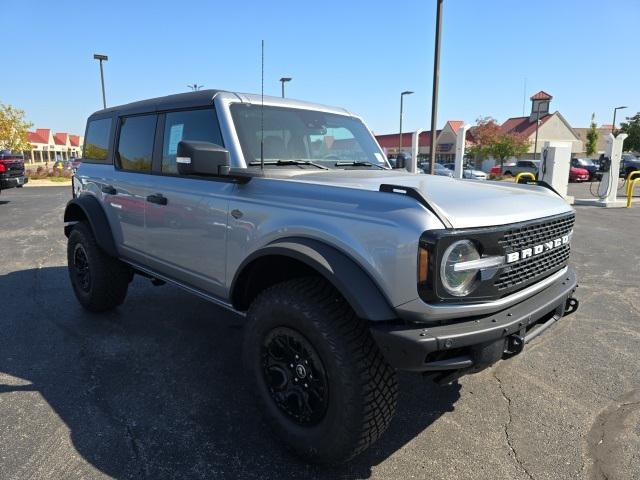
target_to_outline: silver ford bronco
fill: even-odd
[[[81,305],[93,312],[107,311],[123,303],[134,273],[148,278],[156,285],[171,283],[246,318],[243,357],[264,414],[278,436],[299,456],[318,463],[341,463],[363,451],[384,433],[395,413],[397,398],[396,370],[422,372],[445,384],[522,351],[525,344],[579,305],[572,295],[576,287],[576,273],[568,265],[574,213],[564,200],[546,185],[522,185],[452,179],[391,169],[378,143],[360,118],[346,110],[281,98],[208,90],[157,98],[99,111],[88,118],[82,163],[73,179],[73,196],[64,213],[64,230],[68,240],[68,268],[72,286]]]

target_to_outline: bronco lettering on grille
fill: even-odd
[[[570,240],[570,233],[559,238],[544,242],[544,243],[533,247],[522,249],[524,250],[508,253],[506,256],[506,262],[507,264],[515,262],[521,259],[526,259],[539,254],[546,252],[563,245],[569,244]]]

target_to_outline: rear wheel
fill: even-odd
[[[294,452],[308,461],[333,464],[346,461],[364,450],[377,440],[387,428],[395,412],[397,400],[397,384],[395,371],[388,365],[371,336],[365,322],[357,317],[343,298],[321,278],[301,278],[282,283],[265,290],[250,306],[246,328],[244,350],[245,362],[257,389],[258,398],[267,420],[276,433]]]
[[[121,304],[125,299],[131,275],[130,269],[123,263],[103,252],[97,244],[90,228],[84,223],[80,222],[74,226],[68,238],[67,255],[69,276],[76,296],[83,307],[94,312],[100,312],[110,310]]]

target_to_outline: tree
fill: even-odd
[[[31,146],[28,141],[27,134],[28,129],[32,127],[31,123],[25,121],[24,117],[25,115],[24,111],[11,106],[0,103],[0,149],[18,152],[26,150],[31,150]]]
[[[516,133],[502,132],[495,119],[491,117],[481,117],[477,119],[477,123],[473,130],[474,145],[469,148],[470,153],[481,158],[493,157],[499,161],[501,172],[505,160],[510,157],[523,155],[527,153],[530,147],[530,143],[526,137]]]
[[[597,149],[597,145],[599,137],[599,134],[595,120],[595,113],[592,113],[591,121],[589,129],[586,135],[587,140],[586,147],[586,152],[587,156],[591,157],[596,153]]]
[[[621,122],[619,132],[627,133],[628,137],[624,142],[624,150],[637,152],[640,151],[640,111],[631,117],[627,117],[627,122]]]

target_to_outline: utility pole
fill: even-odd
[[[290,82],[293,79],[290,77],[282,77],[281,79],[280,77],[281,87],[281,94],[282,98],[285,98],[285,84],[286,82]]]
[[[402,153],[402,133],[403,113],[403,98],[405,95],[409,95],[415,93],[411,91],[403,91],[400,96],[400,111],[399,132],[399,143],[398,154]]]
[[[535,136],[534,147],[533,158],[535,161],[536,157],[537,150],[538,134],[539,125],[540,115],[539,117],[540,103],[542,102],[538,102],[536,108],[536,125]]]
[[[107,61],[108,60],[108,56],[107,55],[99,54],[94,54],[93,58],[97,60],[99,60],[100,67],[101,83],[102,90],[103,104],[103,108],[106,109],[106,102],[105,87],[104,83],[103,66],[103,61]]]
[[[442,14],[443,0],[437,0],[436,24],[435,37],[434,57],[433,80],[432,101],[431,124],[430,168],[430,172],[433,176],[435,170],[436,148],[437,115],[438,93],[439,74],[440,54],[440,46],[442,19]]]

